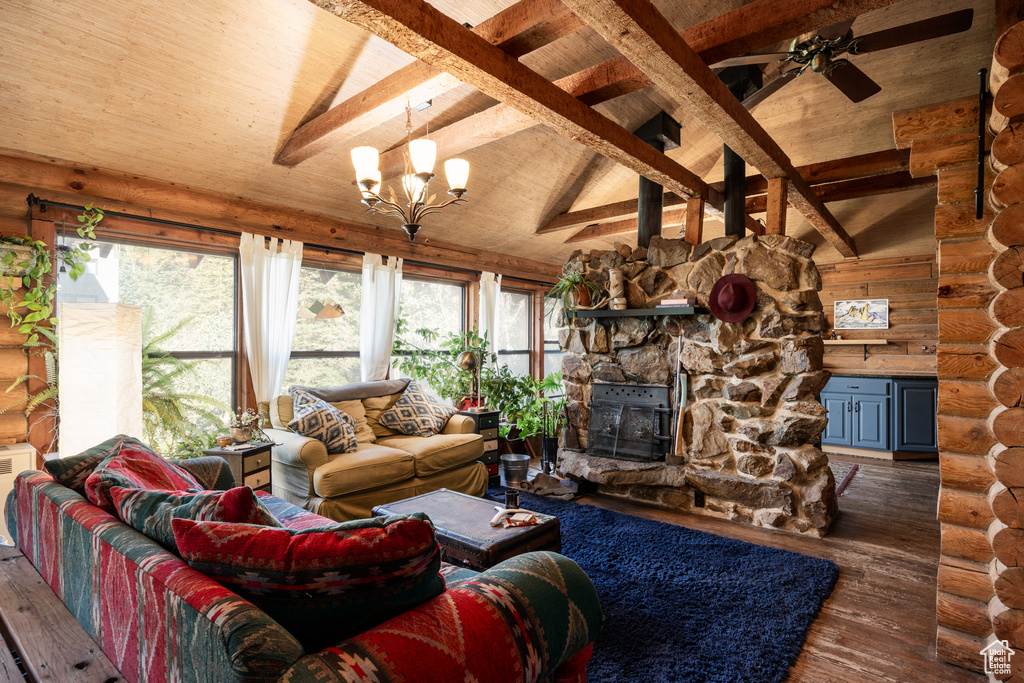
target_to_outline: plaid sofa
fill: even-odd
[[[485,681],[489,683],[529,681],[581,682],[603,617],[593,585],[576,563],[558,554],[542,552],[523,554],[482,573],[445,566],[446,589],[442,594],[362,634],[316,653],[306,653],[296,639],[258,608],[184,563],[181,559],[40,471],[21,473],[6,503],[7,522],[19,548],[128,681],[179,681],[183,683],[271,681],[332,683],[338,681]],[[268,495],[261,498],[285,526],[307,529],[330,521]],[[222,469],[198,463],[207,470],[203,483],[211,488],[226,482]]]

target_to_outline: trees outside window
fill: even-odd
[[[318,387],[332,387],[360,381],[359,340],[361,274],[357,272],[332,269],[303,267],[300,272],[299,297],[299,310],[310,316],[322,306],[340,305],[345,315],[328,318],[298,317],[292,351],[285,377],[285,388],[295,385]]]
[[[192,365],[196,370],[176,376],[173,389],[182,394],[210,397],[222,406],[224,418],[236,401],[237,371],[236,322],[236,297],[237,257],[156,247],[98,241],[85,271],[75,282],[65,273],[58,273],[58,302],[103,302],[133,304],[145,307],[149,318],[144,343],[179,326],[180,330],[161,343],[161,350]],[[199,429],[215,432],[224,426],[192,416]]]
[[[560,348],[558,340],[558,332],[562,326],[563,314],[561,300],[550,297],[545,299],[544,308],[544,359],[543,372],[545,376],[554,372],[560,372],[564,354]]]
[[[499,361],[505,365],[516,375],[530,375],[531,330],[530,293],[502,290],[499,297],[497,348]]]

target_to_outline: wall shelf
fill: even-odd
[[[644,317],[666,315],[692,315],[699,311],[695,307],[667,307],[665,308],[637,309],[613,310],[609,309],[585,310],[576,310],[576,316],[583,318],[604,318],[627,317]],[[699,312],[705,312],[702,308]]]
[[[865,362],[867,359],[867,346],[884,345],[888,344],[888,340],[884,339],[823,339],[823,344],[828,345],[863,345],[864,357]]]

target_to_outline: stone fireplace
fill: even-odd
[[[566,353],[562,368],[569,402],[569,421],[560,450],[559,469],[566,476],[597,483],[599,492],[772,528],[818,536],[825,534],[836,513],[835,483],[825,455],[814,445],[828,420],[816,397],[830,375],[822,367],[824,317],[818,293],[822,282],[811,256],[814,246],[786,236],[723,237],[693,247],[684,241],[653,237],[649,248],[621,246],[612,251],[574,252],[564,266],[564,272],[582,272],[606,290],[609,268],[622,268],[629,309],[650,309],[677,289],[705,307],[712,287],[723,274],[742,273],[754,280],[757,302],[752,315],[738,323],[726,323],[703,311],[689,316],[646,316],[611,318],[577,318],[571,327],[560,331],[560,346]],[[686,406],[680,432],[662,461],[621,460],[588,453],[595,382],[669,386],[672,406],[678,405],[673,387],[677,369],[687,377]],[[674,409],[667,418],[676,423]]]

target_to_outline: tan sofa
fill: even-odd
[[[277,443],[272,452],[273,494],[317,514],[340,521],[369,517],[374,506],[406,498],[442,488],[479,496],[486,491],[488,479],[486,467],[477,461],[483,454],[483,437],[474,433],[474,422],[465,416],[453,415],[439,434],[429,437],[415,437],[402,435],[378,424],[379,415],[393,406],[407,386],[409,379],[367,382],[325,389],[301,387],[307,392],[328,402],[356,419],[357,451],[331,455],[321,441],[291,432],[286,425],[293,417],[293,398],[289,395],[279,396],[270,403],[269,412],[272,428],[266,432]]]

